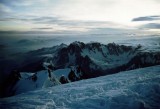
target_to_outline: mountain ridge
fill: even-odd
[[[52,62],[54,65],[56,69],[69,67],[72,66],[79,66],[85,70],[87,70],[84,72],[91,72],[95,70],[96,70],[100,72],[105,72],[108,70],[119,69],[124,70],[135,69],[141,67],[145,67],[160,64],[160,52],[149,52],[143,51],[141,45],[134,46],[130,46],[120,45],[114,43],[110,43],[106,45],[97,42],[87,43],[85,43],[76,41],[68,45],[63,44],[49,48],[45,48],[26,53],[26,58],[27,60],[24,60],[23,64],[24,66],[19,68],[21,72],[22,71],[28,71],[35,72],[43,69],[43,63],[46,62]],[[27,63],[28,61],[30,62],[26,65],[25,66],[25,62]],[[115,71],[117,72],[113,72],[111,73],[116,73],[120,71]],[[123,67],[127,67],[128,68],[123,68]],[[30,59],[28,60],[28,56]]]

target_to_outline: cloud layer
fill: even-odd
[[[154,16],[150,16],[138,17],[131,20],[133,21],[151,21],[160,20],[160,16],[158,15]]]
[[[140,28],[153,29],[160,29],[160,23],[147,23],[149,24],[145,24],[139,27],[142,27]]]
[[[44,31],[75,31],[84,32],[96,29],[97,28],[130,29],[137,28],[138,23],[141,21],[156,21],[148,23],[159,23],[160,17],[159,13],[160,11],[160,2],[157,2],[157,0],[147,0],[143,1],[137,0],[85,0],[0,0],[0,14],[1,12],[0,21],[0,31],[33,31],[37,30]],[[146,16],[148,15],[157,15],[155,16]]]

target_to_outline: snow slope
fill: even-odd
[[[60,84],[59,80],[62,75],[64,75],[67,79],[68,77],[68,73],[69,75],[70,69],[68,68],[64,69],[59,69],[52,72],[51,71],[52,81],[49,79],[47,70],[44,70],[37,72],[36,77],[37,75],[37,77],[36,81],[33,81],[32,79],[32,75],[33,77],[34,73],[25,72],[21,73],[21,77],[22,77],[16,84],[12,90],[13,91],[15,95],[26,92],[39,89],[44,88],[51,87],[56,85],[60,85]],[[56,81],[53,81],[54,80]]]
[[[1,99],[0,102],[0,108],[3,109],[59,109],[159,109],[160,107],[159,100],[160,102],[160,65],[156,66],[145,68],[128,71],[124,72],[120,72],[120,73],[107,76],[100,77],[86,80],[82,80],[77,82],[57,86],[48,88],[44,88],[40,90],[29,92],[8,98]]]

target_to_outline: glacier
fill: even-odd
[[[0,109],[159,109],[160,107],[159,100],[160,102],[160,65],[155,66],[143,68],[142,68],[134,70],[126,71],[115,74],[99,77],[91,79],[83,80],[62,85],[54,86],[55,87],[44,88],[37,90],[24,93],[14,96],[0,99]]]

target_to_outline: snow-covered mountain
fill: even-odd
[[[28,53],[19,54],[18,59],[14,60],[18,62],[15,62],[14,67],[16,69],[20,72],[30,72],[37,73],[39,76],[39,73],[44,71],[48,66],[52,65],[52,70],[64,69],[68,69],[72,66],[75,67],[73,71],[69,73],[70,69],[64,73],[59,73],[60,76],[65,75],[65,79],[67,78],[69,80],[65,80],[70,82],[86,79],[111,74],[117,73],[121,71],[131,70],[133,69],[146,67],[150,66],[159,65],[160,63],[160,53],[157,49],[157,51],[150,51],[144,50],[142,46],[141,45],[131,46],[119,45],[114,43],[110,43],[106,45],[100,43],[94,42],[89,43],[77,42],[77,41],[67,45],[63,44],[49,48],[44,48],[28,52]],[[4,89],[2,93],[6,92],[7,89],[10,84],[9,83],[5,83],[3,89]],[[13,95],[17,94],[16,90],[12,87],[13,91],[9,95]],[[27,88],[27,90],[34,89],[34,87],[30,87],[32,88]],[[24,88],[20,93],[26,91]],[[40,88],[44,85],[41,82]],[[46,78],[44,78],[46,81],[47,76],[43,76]],[[5,95],[3,93],[2,96],[4,96]],[[10,68],[9,65],[8,68]],[[57,79],[60,80],[60,78]]]
[[[159,109],[160,107],[159,101],[160,99],[160,65],[146,68],[141,68],[139,69],[122,72],[116,74],[89,79],[63,85],[48,88],[44,88],[34,91],[29,92],[11,97],[7,98],[0,99],[0,108],[3,109],[23,109],[21,108],[30,109],[85,109],[121,109]],[[27,77],[29,75],[23,75],[23,77]]]

